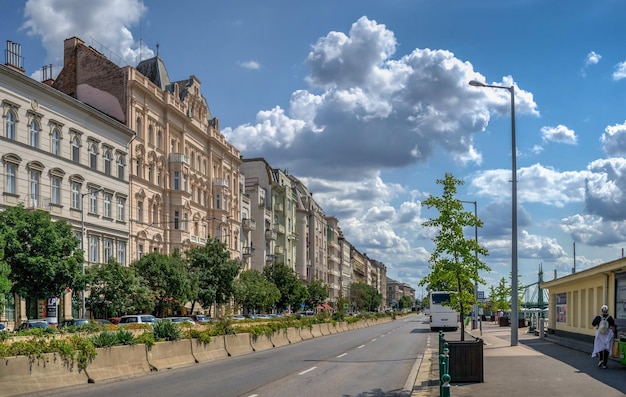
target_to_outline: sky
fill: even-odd
[[[478,240],[490,253],[484,260],[491,270],[482,274],[484,291],[511,274],[512,160],[511,96],[509,90],[469,86],[469,80],[514,88],[515,104],[518,217],[518,271],[522,285],[536,284],[540,266],[546,281],[622,257],[626,242],[626,52],[624,48],[626,3],[620,0],[588,1],[502,0],[328,0],[302,1],[182,0],[178,2],[127,0],[0,0],[4,15],[0,38],[21,44],[26,73],[40,81],[42,65],[52,65],[55,76],[62,66],[63,40],[75,35],[124,66],[158,54],[164,61],[171,80],[181,80],[195,74],[225,137],[247,158],[260,157],[304,182],[327,214],[336,217],[346,238],[361,252],[386,264],[388,276],[416,288],[418,297],[426,291],[417,284],[427,273],[435,232],[422,224],[439,213],[422,205],[424,199],[444,193],[437,181],[449,173],[462,181],[456,196],[471,213],[475,209],[484,226],[478,229]]]

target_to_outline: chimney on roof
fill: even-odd
[[[52,64],[48,64],[50,65],[45,65],[43,66],[41,71],[42,75],[42,80],[41,78],[42,83],[47,85],[50,86],[54,83],[53,72]]]
[[[26,72],[23,67],[23,58],[21,55],[21,45],[17,43],[13,43],[12,41],[8,40],[6,41],[5,60],[5,65],[14,69],[22,73]]]

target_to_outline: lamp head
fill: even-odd
[[[487,86],[483,83],[476,80],[471,80],[469,83],[469,85],[479,87],[484,87]]]

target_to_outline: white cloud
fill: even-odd
[[[249,60],[251,61],[247,61],[241,62],[238,64],[243,68],[249,70],[257,70],[261,68],[261,64],[255,61]]]
[[[602,57],[601,55],[596,53],[595,51],[591,51],[591,52],[587,54],[585,61],[585,66],[594,65],[598,63]]]
[[[26,20],[22,27],[30,36],[39,36],[47,53],[46,63],[57,65],[62,64],[63,48],[64,39],[75,36],[79,37],[117,63],[135,65],[139,62],[140,55],[144,59],[154,56],[154,52],[146,47],[140,48],[133,38],[130,27],[139,23],[141,16],[148,11],[141,0],[94,0],[86,1],[64,0],[28,0],[25,5],[24,14]]]
[[[615,71],[613,73],[613,80],[620,80],[624,78],[626,78],[626,61],[624,61],[614,66],[615,67]]]
[[[626,154],[626,122],[605,127],[605,131],[600,138],[605,153],[610,156]]]
[[[574,145],[577,143],[577,137],[574,131],[570,129],[563,125],[559,125],[555,127],[551,127],[545,126],[541,128],[542,137],[543,141],[548,142],[556,142]]]

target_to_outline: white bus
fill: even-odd
[[[449,306],[451,292],[439,291],[430,292],[430,325],[431,331],[436,330],[441,330],[452,329],[456,331],[458,329],[459,317],[460,319],[459,313]]]

